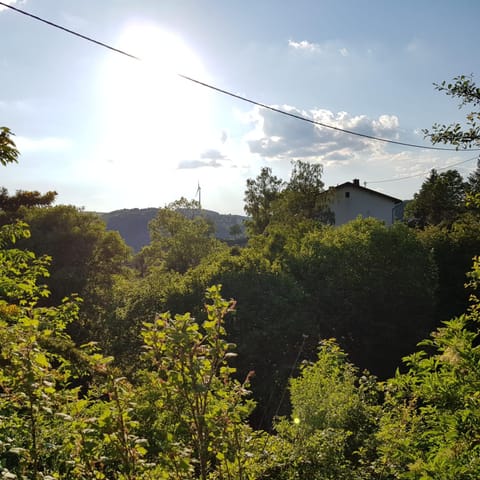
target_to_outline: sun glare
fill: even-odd
[[[102,73],[102,89],[101,102],[104,107],[104,124],[107,134],[103,141],[101,155],[115,165],[115,176],[132,176],[132,168],[142,167],[157,175],[174,168],[181,159],[196,157],[209,124],[208,91],[178,76],[182,74],[205,80],[206,76],[202,63],[192,50],[177,36],[151,25],[132,25],[125,30],[115,45],[119,48],[142,59],[138,61],[118,55],[110,56]]]

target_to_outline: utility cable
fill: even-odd
[[[218,87],[180,73],[176,73],[177,76],[186,80],[217,92],[237,99],[250,104],[305,122],[342,133],[360,137],[380,142],[408,147],[428,150],[447,151],[462,151],[456,148],[428,146],[405,142],[402,142],[361,133],[326,124],[301,115],[296,114],[256,101],[246,97]],[[137,56],[80,33],[16,7],[0,1],[0,5],[38,21],[95,44],[135,60],[142,61],[140,57]],[[480,149],[464,149],[464,151],[480,151]]]
[[[365,183],[366,185],[371,184],[384,183],[404,180],[423,176],[429,173],[428,171],[418,174],[400,177],[380,180],[376,181],[366,181]],[[436,168],[436,170],[445,170],[458,165],[469,162],[480,158],[477,155],[476,156],[453,164],[448,165],[444,167]]]
[[[46,24],[50,26],[61,30],[70,34],[78,37],[102,47],[106,48],[110,50],[139,61],[143,60],[139,57],[114,47],[102,42],[65,27],[23,10],[8,4],[0,1],[0,5],[38,21]]]

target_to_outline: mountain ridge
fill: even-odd
[[[149,222],[155,218],[160,208],[151,207],[147,208],[136,208],[115,210],[108,213],[96,212],[105,222],[108,230],[118,231],[126,243],[136,252],[150,243],[150,237],[148,227]],[[230,214],[222,214],[212,210],[202,209],[198,211],[198,215],[203,215],[215,225],[215,235],[218,239],[229,242],[240,242],[246,238],[244,222],[248,217],[240,215]],[[240,233],[237,235],[232,235],[229,229],[238,224]],[[191,210],[188,211],[189,215],[191,215]]]

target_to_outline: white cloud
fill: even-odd
[[[216,168],[224,166],[222,162],[230,162],[229,158],[218,150],[213,148],[204,151],[200,155],[199,159],[188,160],[184,160],[180,161],[178,165],[178,169],[192,169],[206,167],[211,167]]]
[[[310,42],[306,40],[299,41],[289,40],[288,43],[288,47],[294,51],[313,54],[321,54],[322,56],[335,57],[341,56],[346,57],[350,56],[350,50],[346,47],[341,45],[341,43],[337,41],[327,41],[320,44],[318,43]]]
[[[399,127],[398,117],[393,115],[381,115],[378,119],[373,121],[373,126],[375,131],[384,131],[382,132],[391,131],[397,131]]]
[[[282,115],[270,110],[256,108],[257,119],[247,140],[251,152],[271,161],[299,159],[324,162],[330,164],[349,162],[361,153],[372,155],[384,150],[384,145],[362,137],[350,135],[337,130],[319,126]],[[346,112],[335,113],[325,109],[313,109],[305,111],[289,106],[282,106],[283,110],[339,129],[348,130],[367,135],[391,139],[398,138],[399,122],[397,117],[393,115],[382,115],[375,119],[371,119],[365,115],[352,115]]]
[[[321,163],[324,167],[324,180],[327,185],[334,185],[357,177],[366,182],[396,178],[401,179],[415,175],[421,175],[407,180],[384,183],[372,183],[371,187],[378,190],[399,198],[411,198],[413,191],[417,191],[423,180],[425,172],[429,172],[431,168],[442,167],[444,162],[452,161],[451,152],[440,153],[418,149],[408,149],[345,133],[288,117],[266,109],[254,108],[242,117],[250,126],[249,132],[243,139],[249,151],[241,158],[249,158],[248,175],[254,176],[257,170],[266,164],[270,165],[276,175],[287,178],[291,168],[290,164],[291,160],[300,160],[312,163]],[[404,139],[415,143],[415,132],[408,132],[400,128],[400,121],[398,116],[390,114],[382,114],[374,117],[342,111],[336,112],[327,109],[315,108],[303,110],[296,107],[283,105],[279,109],[334,127],[377,137],[394,140]]]
[[[296,50],[299,50],[311,52],[317,52],[321,50],[320,45],[318,44],[309,42],[305,40],[298,42],[289,39],[288,46]]]

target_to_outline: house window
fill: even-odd
[[[346,191],[348,192],[345,192],[345,198],[350,198],[350,192]]]

